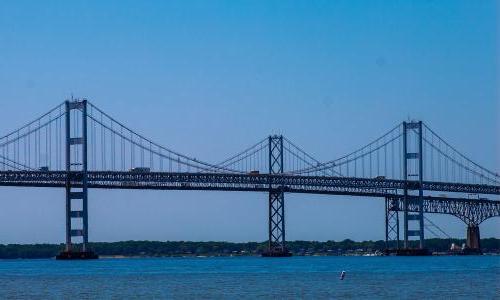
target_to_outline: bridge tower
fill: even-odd
[[[403,170],[405,183],[404,192],[404,205],[403,209],[404,221],[404,249],[410,249],[409,241],[411,237],[418,237],[419,241],[419,249],[424,250],[424,226],[423,203],[423,192],[422,188],[423,176],[423,149],[422,142],[423,138],[422,131],[422,121],[417,122],[403,122]],[[418,196],[418,212],[408,212],[409,198],[411,195]]]
[[[59,259],[92,259],[98,257],[88,248],[88,193],[87,170],[87,100],[65,101],[65,128],[66,144],[65,149],[67,178],[66,183],[66,249],[55,258]],[[73,242],[73,239],[81,238],[81,246],[79,250]]]
[[[286,248],[285,231],[285,213],[284,206],[285,204],[283,187],[278,185],[269,184],[269,225],[268,232],[269,234],[268,249],[262,256],[275,257],[284,257],[292,255]],[[269,137],[269,175],[278,175],[282,174],[284,170],[283,163],[283,136],[274,135]]]

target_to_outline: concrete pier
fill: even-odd
[[[470,250],[474,250],[479,252],[481,251],[480,240],[480,233],[479,226],[475,225],[468,225],[467,230],[467,238],[466,245]]]

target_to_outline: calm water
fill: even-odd
[[[103,259],[92,261],[18,260],[0,260],[0,299],[29,298],[154,298],[212,298],[216,299],[255,298],[308,298],[312,299],[345,298],[364,298],[369,299],[395,297],[402,298],[435,298],[500,299],[500,257],[484,256],[465,257],[297,257],[276,259],[255,257],[126,259]],[[344,269],[347,273],[345,280],[339,281],[339,274]]]

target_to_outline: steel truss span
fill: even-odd
[[[468,246],[479,247],[479,224],[488,218],[499,216],[500,201],[488,200],[492,196],[500,195],[500,175],[470,159],[451,145],[422,121],[401,122],[384,134],[352,152],[331,160],[321,161],[289,139],[280,135],[272,135],[218,163],[207,162],[164,146],[131,129],[85,99],[64,102],[32,121],[0,138],[0,186],[37,187],[57,187],[66,189],[66,251],[60,255],[65,259],[96,256],[88,248],[88,189],[206,190],[264,192],[268,194],[269,208],[269,242],[267,255],[272,256],[288,256],[285,235],[286,193],[345,195],[386,198],[386,240],[394,240],[398,249],[400,224],[403,224],[404,244],[407,249],[410,237],[418,237],[423,249],[425,213],[438,213],[455,215],[468,224]],[[473,200],[466,198],[468,194],[486,195]],[[78,251],[71,246],[79,241],[82,245]],[[73,223],[83,223],[82,228],[73,228]],[[399,222],[399,212],[403,213],[403,222]],[[82,222],[71,222],[75,219]]]
[[[500,216],[500,201],[469,199],[461,199],[457,198],[453,199],[441,197],[427,196],[423,198],[423,212],[427,213],[448,214],[453,215],[459,218],[465,223],[470,226],[477,226],[487,219],[493,217]],[[404,197],[394,196],[388,196],[387,198],[390,204],[389,210],[394,211],[404,211]],[[417,197],[411,197],[408,202],[408,210],[412,212],[420,212],[419,202],[421,200]]]

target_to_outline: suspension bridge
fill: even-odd
[[[425,252],[424,241],[426,214],[449,214],[457,217],[467,225],[467,247],[480,252],[480,238],[479,225],[486,219],[500,216],[500,175],[477,164],[448,143],[422,121],[402,122],[378,138],[345,156],[327,161],[320,161],[284,136],[272,135],[221,162],[209,163],[175,151],[161,145],[129,128],[86,100],[67,100],[32,121],[0,138],[0,186],[65,188],[66,247],[58,257],[63,259],[97,257],[88,246],[88,207],[89,189],[140,189],[261,192],[268,193],[268,248],[265,256],[288,256],[285,234],[285,193],[348,195],[385,199],[385,232],[387,248],[402,254],[421,254]]]

